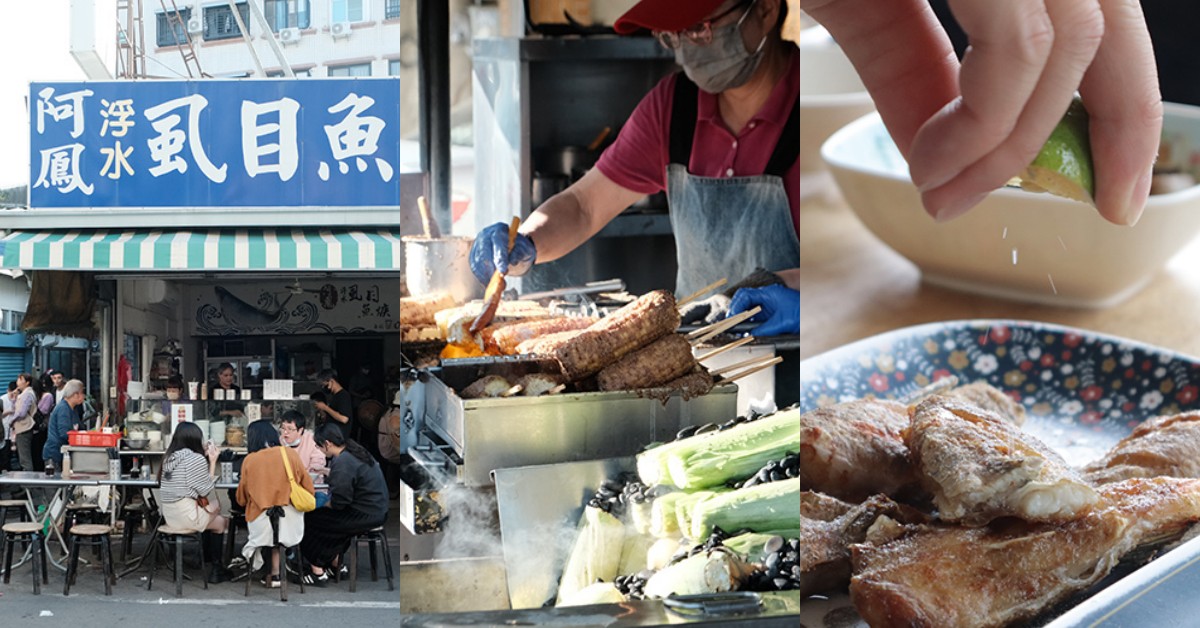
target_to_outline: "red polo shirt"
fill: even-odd
[[[799,86],[799,53],[793,49],[786,71],[759,112],[735,135],[720,118],[717,96],[699,90],[697,121],[688,171],[695,175],[710,177],[752,176],[762,174],[779,139],[786,121],[798,98]],[[597,165],[601,172],[622,187],[645,194],[656,193],[666,188],[666,166],[669,160],[669,132],[676,73],[664,79],[643,98],[622,129],[617,139],[602,153]],[[787,170],[784,182],[795,229],[799,236],[799,160]]]

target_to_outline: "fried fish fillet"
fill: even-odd
[[[1150,477],[1165,476],[1187,478],[1200,478],[1200,411],[1168,416],[1161,416],[1147,421],[1136,427],[1130,435],[1120,441],[1102,458],[1089,464],[1085,469],[1085,476],[1095,484],[1104,484],[1135,477]]]
[[[1062,524],[1033,523],[1008,519],[1004,525],[980,528],[919,526],[916,533],[880,546],[852,545],[853,576],[850,587],[851,597],[860,615],[873,628],[892,626],[917,627],[955,626],[964,628],[1001,626],[1036,615],[1052,604],[1102,579],[1124,554],[1142,544],[1176,534],[1200,518],[1200,480],[1159,477],[1151,479],[1133,479],[1100,487],[1101,502],[1078,519]]]
[[[1099,500],[1096,491],[1051,448],[1005,419],[958,399],[939,395],[921,402],[914,410],[906,441],[914,467],[923,487],[932,494],[942,520],[970,525],[982,525],[998,517],[1015,516],[1029,521],[1060,522],[1074,519]]]
[[[1013,424],[1020,426],[1024,424],[1026,416],[1023,407],[1003,392],[984,381],[978,381],[951,389],[944,394],[953,398],[960,399],[981,409],[989,411],[1003,418],[1010,420]]]
[[[902,434],[909,422],[906,407],[898,402],[864,399],[842,403],[805,413],[801,415],[800,471],[801,484],[807,489],[817,491],[853,502],[860,502],[876,493],[894,495],[905,487],[916,483]]]
[[[878,520],[922,521],[921,516],[911,509],[896,503],[884,495],[875,495],[861,504],[853,505],[822,494],[806,491],[801,493],[800,551],[799,564],[801,568],[800,589],[802,596],[837,589],[844,589],[849,582],[851,573],[850,548],[852,544],[863,542]]]

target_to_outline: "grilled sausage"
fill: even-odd
[[[521,322],[497,329],[490,339],[500,353],[509,355],[518,353],[518,347],[525,341],[546,336],[552,333],[585,329],[596,322],[597,318],[587,317],[558,317],[547,319]]]
[[[524,341],[519,344],[516,349],[516,354],[526,354],[547,355],[552,356],[558,348],[573,338],[584,332],[584,330],[571,330],[559,332],[551,333],[544,336]]]
[[[692,354],[691,346],[682,335],[670,333],[662,338],[625,356],[602,369],[597,376],[598,387],[603,391],[626,390],[655,387],[687,374],[695,368],[696,362]]]
[[[400,325],[405,326],[422,326],[435,324],[435,312],[456,306],[454,299],[449,293],[434,293],[426,295],[413,297],[402,297],[400,301]]]
[[[575,337],[555,349],[554,354],[568,379],[574,381],[595,373],[624,356],[674,331],[678,327],[680,319],[673,294],[664,290],[656,290],[642,296],[592,325]]]

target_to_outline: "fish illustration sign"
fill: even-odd
[[[191,333],[198,336],[220,336],[270,333],[282,335],[384,333],[396,332],[399,328],[399,280],[356,280],[328,279],[317,281],[286,284],[276,282],[248,283],[228,288],[221,285],[192,287],[188,293],[193,309]]]
[[[30,131],[30,208],[208,207],[294,207],[298,206],[393,207],[399,204],[399,80],[392,78],[158,81],[31,83],[29,99]]]

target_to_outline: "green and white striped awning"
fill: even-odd
[[[15,231],[0,239],[0,260],[2,267],[28,270],[142,271],[157,272],[182,271],[401,271],[401,241],[398,231],[386,230],[231,229],[227,230],[131,230]]]

